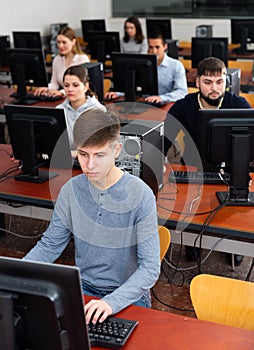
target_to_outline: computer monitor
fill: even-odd
[[[84,41],[88,42],[90,41],[89,34],[91,32],[105,32],[106,30],[106,28],[105,19],[87,19],[85,20],[81,20],[81,23],[82,33]]]
[[[212,170],[216,167],[219,172],[222,164],[225,165],[225,170],[231,174],[231,179],[229,185],[229,191],[216,193],[220,201],[229,205],[245,206],[254,205],[254,193],[249,193],[250,170],[250,166],[254,159],[254,109],[203,109],[199,111],[197,127],[198,133],[197,145],[203,165],[204,170]]]
[[[207,57],[211,57],[212,56],[221,59],[225,64],[227,68],[228,60],[228,38],[224,37],[200,38],[196,37],[192,37],[192,68],[197,68],[198,63],[202,60]]]
[[[231,19],[231,42],[234,44],[240,44],[240,47],[233,50],[235,52],[239,54],[246,54],[250,53],[250,50],[254,51],[254,18],[234,18],[236,19]]]
[[[65,114],[63,109],[44,107],[5,105],[4,108],[12,148],[15,159],[20,160],[22,173],[16,176],[15,179],[30,182],[41,183],[58,174],[49,170],[51,169],[38,169],[42,167],[51,168],[67,168],[71,169],[72,165],[72,161],[68,137],[66,129]]]
[[[90,40],[89,41],[89,48],[88,48],[92,58],[104,63],[107,60],[111,60],[111,56],[112,52],[120,52],[120,37],[119,32],[111,31],[112,32],[107,31],[109,32],[104,31],[106,32],[90,32],[89,35]]]
[[[146,27],[147,35],[148,39],[153,33],[161,33],[165,39],[172,39],[171,26],[171,20],[169,19],[148,19],[147,17],[146,22]]]
[[[1,35],[0,38],[0,66],[7,66],[9,65],[8,52],[8,48],[10,48],[10,37],[6,35]]]
[[[34,31],[13,31],[12,34],[13,34],[14,46],[16,48],[21,48],[38,49],[42,49],[42,44],[40,32]]]
[[[41,49],[18,49],[8,49],[9,63],[12,80],[12,84],[17,85],[17,99],[12,103],[19,104],[33,104],[35,100],[30,100],[26,97],[27,91],[27,86],[48,86],[48,78],[46,70],[45,62],[43,53]]]
[[[157,56],[153,54],[141,54],[119,53],[114,52],[112,55],[113,79],[114,87],[114,91],[120,91],[125,93],[125,101],[132,102],[136,100],[137,95],[158,95],[158,87],[157,64]]]
[[[104,73],[103,64],[100,62],[87,62],[89,63],[84,63],[83,66],[88,70],[89,80],[89,85],[91,90],[98,96],[98,100],[102,103],[104,102]]]
[[[0,340],[1,348],[12,350],[20,349],[53,350],[89,350],[90,346],[84,312],[83,298],[81,288],[79,271],[77,267],[54,264],[41,263],[6,257],[0,257]]]

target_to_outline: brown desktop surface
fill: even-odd
[[[139,322],[136,328],[124,347],[127,350],[188,350],[192,349],[199,350],[237,350],[242,349],[246,350],[254,348],[254,331],[231,327],[199,320],[192,318],[169,313],[169,312],[160,311],[136,306],[129,306],[115,316],[118,317],[136,320]],[[85,302],[91,299],[91,297],[84,296]],[[93,347],[94,350],[103,349],[99,347]]]

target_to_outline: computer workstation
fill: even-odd
[[[253,331],[249,330],[231,327],[199,320],[174,314],[136,306],[130,306],[116,315],[118,322],[124,321],[132,329],[127,331],[127,340],[123,337],[115,338],[110,342],[101,336],[97,341],[93,338],[89,338],[89,334],[84,315],[84,303],[91,299],[81,294],[79,271],[76,267],[19,260],[11,258],[1,257],[0,262],[0,306],[1,310],[0,329],[0,341],[3,349],[13,350],[17,348],[22,349],[51,350],[90,350],[92,344],[92,349],[97,350],[105,347],[114,348],[121,348],[125,340],[124,349],[129,350],[156,348],[164,349],[170,346],[173,350],[189,348],[190,343],[198,350],[203,349],[205,343],[206,349],[213,349],[224,350],[225,346],[235,350],[243,346],[245,350],[252,349],[254,344]]]

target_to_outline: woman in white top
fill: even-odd
[[[73,128],[76,120],[80,114],[90,109],[100,109],[106,112],[106,108],[100,103],[96,97],[94,92],[90,89],[89,84],[89,78],[87,69],[82,65],[77,65],[75,66],[71,66],[64,72],[63,79],[64,89],[66,96],[65,101],[57,106],[57,108],[63,108],[65,112],[67,130],[71,149],[73,151],[75,148],[73,140]]]
[[[143,34],[141,24],[138,18],[134,16],[130,16],[132,17],[127,18],[124,24],[124,32],[125,32],[124,36],[121,41],[121,52],[126,53],[135,53],[146,54],[148,51],[148,44]]]
[[[51,80],[48,87],[40,87],[35,90],[35,95],[42,95],[46,94],[50,96],[58,96],[62,97],[65,95],[64,90],[58,90],[63,88],[63,75],[66,69],[71,66],[89,62],[89,58],[82,50],[77,40],[76,35],[74,30],[69,27],[64,27],[58,32],[57,39],[57,44],[59,51],[58,55],[54,59],[52,65],[52,75]]]

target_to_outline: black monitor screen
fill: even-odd
[[[111,56],[112,52],[120,52],[120,37],[119,32],[90,32],[89,35],[89,49],[92,59],[96,59],[100,62],[104,62],[111,59]]]
[[[105,32],[106,30],[106,28],[105,19],[92,19],[88,20],[81,20],[81,24],[83,39],[88,42],[89,40],[89,33],[92,32]]]
[[[125,100],[128,102],[132,102],[136,100],[137,95],[158,95],[158,87],[157,64],[157,56],[152,54],[139,54],[117,53],[114,52],[112,55],[113,75],[114,89],[116,91],[120,91],[125,93]]]
[[[171,20],[169,19],[146,19],[146,24],[147,36],[148,38],[153,34],[161,33],[165,39],[172,39],[171,26]]]
[[[210,56],[216,57],[224,61],[224,62],[227,67],[228,61],[228,38],[214,38],[216,37],[210,38],[204,38],[192,37],[192,68],[197,68],[198,63],[202,60],[207,57],[212,57]]]
[[[198,132],[198,141],[197,145],[203,165],[204,169],[214,169],[215,166],[220,172],[221,164],[225,165],[225,170],[231,174],[231,179],[229,184],[230,188],[229,192],[223,192],[223,195],[218,195],[221,202],[226,202],[231,205],[254,205],[254,200],[253,193],[249,193],[249,178],[250,167],[254,159],[254,109],[204,109],[199,111],[197,128]]]
[[[81,289],[79,271],[77,267],[26,261],[12,258],[0,257],[0,343],[2,349],[17,350],[35,349],[38,350],[89,350],[90,346],[87,329],[85,321],[83,299]]]
[[[241,18],[237,19],[231,19],[231,42],[234,44],[240,44],[240,47],[233,50],[237,53],[241,54],[248,54],[249,49],[254,51],[254,18]]]
[[[89,80],[89,86],[92,91],[98,96],[98,99],[102,104],[104,100],[104,75],[103,64],[99,62],[89,62],[83,64],[86,69],[88,70]]]
[[[40,33],[40,32],[19,31],[18,31],[15,31],[11,33],[13,34],[14,46],[16,48],[27,48],[34,49],[32,48],[38,49],[42,49],[42,43]]]
[[[71,168],[72,161],[68,137],[66,130],[65,114],[63,109],[40,107],[25,106],[5,105],[4,108],[10,138],[15,159],[20,160],[21,164],[22,173],[15,178],[18,180],[39,183],[46,181],[51,177],[55,176],[56,174],[48,170],[39,169],[40,167]]]
[[[12,79],[12,83],[17,85],[17,100],[13,103],[22,104],[27,104],[30,102],[26,98],[26,92],[27,94],[26,86],[48,86],[48,78],[46,70],[45,62],[43,53],[41,49],[8,49],[9,57],[9,63],[11,74]],[[34,101],[31,102],[34,103]]]
[[[9,36],[0,36],[0,66],[7,66],[9,65],[8,52],[8,48],[10,48],[10,40]]]

